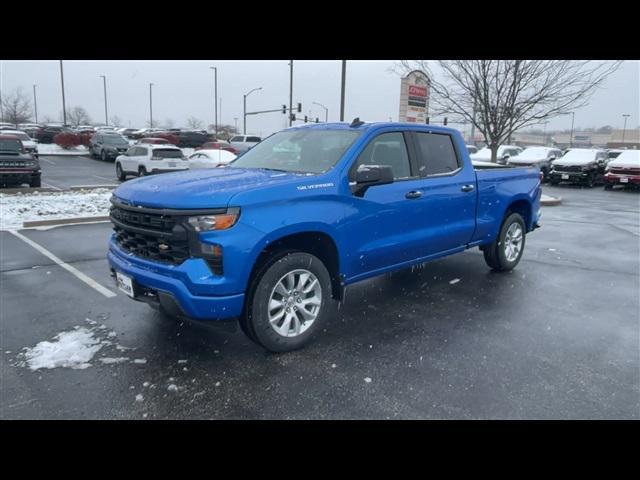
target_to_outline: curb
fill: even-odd
[[[26,194],[40,192],[59,192],[63,190],[47,187],[39,187],[33,188],[29,187],[23,188],[17,187],[19,188],[6,188],[0,189],[0,194],[11,194],[24,193]]]
[[[542,195],[540,202],[541,206],[553,206],[560,205],[562,201],[562,197],[554,197],[546,195]]]
[[[108,184],[103,185],[83,185],[73,186],[69,187],[69,190],[72,191],[86,190],[104,188],[114,188],[118,187],[118,185],[112,184]]]
[[[109,216],[95,216],[93,217],[82,217],[59,219],[44,220],[38,221],[23,222],[23,228],[60,225],[95,222],[102,221],[107,221],[111,220]]]

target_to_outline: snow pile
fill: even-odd
[[[23,228],[23,222],[43,220],[83,217],[104,216],[108,215],[110,205],[111,189],[102,188],[101,189],[85,190],[70,192],[36,192],[28,194],[20,194],[12,195],[0,193],[0,230]]]
[[[88,151],[86,147],[83,146],[73,147],[69,149],[64,149],[58,145],[54,144],[38,144],[37,146],[39,155],[88,155]]]
[[[61,333],[55,336],[53,342],[45,341],[38,343],[35,347],[26,349],[24,355],[27,364],[32,371],[44,368],[49,369],[60,367],[65,367],[75,369],[84,369],[91,366],[90,361],[97,352],[101,349],[103,345],[100,340],[96,338],[91,330],[78,326],[76,330]]]

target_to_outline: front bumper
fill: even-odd
[[[596,173],[592,171],[578,172],[565,172],[552,170],[548,175],[550,181],[581,183],[585,182]],[[563,178],[564,175],[568,178]]]
[[[199,320],[220,320],[238,317],[242,312],[244,304],[244,293],[229,295],[215,295],[215,282],[204,260],[195,258],[187,260],[178,266],[143,260],[127,253],[119,247],[112,237],[109,244],[108,261],[112,270],[120,272],[133,278],[137,291],[136,300],[145,301],[150,303],[157,302],[169,311]]]
[[[640,175],[634,175],[616,174],[608,172],[604,175],[604,180],[606,184],[619,184],[624,185],[629,184],[640,185]]]
[[[3,169],[0,172],[0,184],[18,184],[29,183],[37,179],[42,175],[40,170]]]

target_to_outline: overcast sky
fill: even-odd
[[[289,61],[64,61],[65,90],[67,107],[84,106],[94,122],[104,122],[103,82],[99,75],[107,75],[109,118],[117,114],[124,126],[143,127],[149,118],[149,82],[153,83],[153,110],[154,124],[171,119],[176,127],[185,126],[188,117],[193,116],[209,124],[214,122],[213,73],[209,66],[218,67],[218,96],[222,101],[218,108],[222,123],[234,125],[237,117],[238,127],[242,129],[243,95],[253,88],[262,87],[261,91],[253,92],[247,99],[247,111],[274,109],[289,101]],[[366,120],[398,120],[400,81],[398,75],[389,71],[395,61],[348,61],[347,66],[345,121],[357,116]],[[590,105],[576,112],[576,127],[597,127],[607,125],[622,129],[623,113],[631,114],[627,126],[631,128],[639,125],[640,107],[640,61],[626,61],[593,97]],[[340,83],[340,61],[294,61],[294,105],[301,101],[303,113],[324,120],[324,110],[311,102],[323,103],[329,110],[329,121],[339,121]],[[38,115],[40,120],[47,115],[57,119],[62,109],[59,61],[1,61],[0,84],[3,94],[20,87],[32,98],[32,85],[37,84]],[[265,136],[286,126],[286,116],[280,112],[247,117],[247,132]],[[571,115],[551,120],[547,129],[571,128]]]

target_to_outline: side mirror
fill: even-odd
[[[360,165],[356,171],[355,178],[355,184],[352,185],[352,191],[356,197],[363,197],[367,189],[373,186],[389,184],[394,182],[392,167],[386,165]]]
[[[510,154],[506,154],[502,157],[504,161],[508,160],[510,158]]]
[[[549,157],[549,161],[552,161],[556,159],[556,157],[557,156],[553,155]]]

